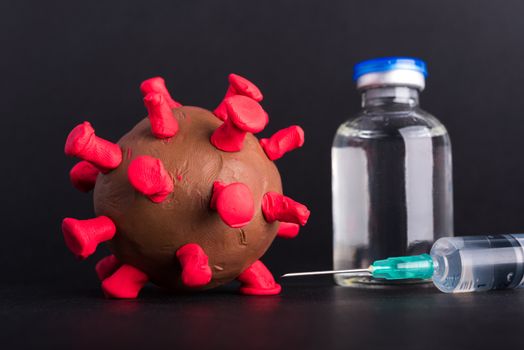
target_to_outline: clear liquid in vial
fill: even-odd
[[[433,242],[440,237],[451,235],[453,230],[452,186],[450,141],[445,128],[439,123],[435,125],[418,125],[406,119],[399,128],[389,125],[380,131],[354,128],[349,121],[339,128],[332,149],[332,167],[334,243],[334,269],[366,268],[375,260],[390,257],[428,253]],[[337,274],[334,279],[339,285],[358,287],[389,286],[392,282],[376,280],[366,277],[346,277]],[[399,283],[421,283],[416,281],[403,281]]]

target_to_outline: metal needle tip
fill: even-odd
[[[287,277],[311,276],[318,275],[342,274],[345,274],[357,276],[362,276],[371,275],[371,272],[368,267],[368,269],[360,269],[338,270],[330,270],[320,271],[302,272],[288,273],[281,276],[282,278]]]

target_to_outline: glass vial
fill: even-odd
[[[433,242],[439,238],[453,235],[452,167],[450,139],[444,126],[433,116],[419,107],[419,93],[425,88],[426,64],[417,58],[389,57],[365,61],[355,66],[354,78],[358,89],[362,95],[362,110],[338,127],[332,147],[332,183],[334,242],[334,269],[366,268],[375,260],[389,257],[429,253]],[[401,283],[421,283],[406,281],[396,282],[377,280],[367,277],[345,277],[341,275],[335,277],[336,283],[343,286],[362,287],[386,286]]]

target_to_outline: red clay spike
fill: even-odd
[[[89,122],[85,122],[75,127],[70,133],[67,138],[65,146],[65,153],[69,156],[74,156],[90,162],[98,168],[101,172],[106,173],[109,171],[118,167],[122,160],[122,153],[120,147],[116,144],[110,142],[96,136],[94,130]]]
[[[183,105],[173,99],[166,88],[164,79],[160,77],[154,77],[141,82],[140,89],[144,97],[150,93],[160,93],[164,98],[168,105],[171,109],[180,107]]]
[[[268,192],[263,196],[262,205],[262,209],[264,216],[268,222],[279,221],[294,223],[304,226],[309,218],[310,212],[307,207],[281,194],[274,192]]]
[[[242,149],[245,136],[247,132],[256,133],[262,131],[268,122],[268,118],[267,114],[257,102],[251,98],[239,95],[235,95],[224,100],[227,110],[228,117],[222,125],[215,130],[211,137],[211,143],[220,150],[228,152],[236,152]]]
[[[299,126],[294,125],[287,128],[281,130],[277,132],[269,138],[264,138],[259,141],[269,159],[274,160],[281,158],[284,154],[297,148],[301,147],[304,143],[304,133],[303,129]]]
[[[181,276],[183,284],[188,287],[195,288],[204,286],[208,284],[212,277],[212,273],[208,263],[208,257],[200,246],[194,243],[190,243],[183,246],[177,250],[176,255],[182,267],[182,272]]]
[[[210,205],[212,209],[216,209],[222,220],[229,226],[233,228],[239,228],[248,224],[252,219],[255,213],[253,196],[249,188],[244,183],[233,183],[226,185],[218,181],[214,182],[213,194]]]
[[[159,203],[165,200],[168,195],[172,192],[174,187],[172,178],[165,168],[161,160],[148,156],[141,156],[134,159],[130,164],[128,168],[128,178],[132,186],[139,192],[147,196],[153,203]]]
[[[298,235],[299,231],[300,228],[298,224],[285,222],[281,222],[277,233],[277,236],[281,238],[289,239],[294,238]]]
[[[119,268],[109,277],[103,280],[102,285],[103,292],[107,298],[128,299],[135,299],[140,291],[149,279],[147,275],[133,266],[124,264]]]
[[[116,232],[116,228],[112,220],[105,216],[100,216],[96,218],[85,220],[79,220],[71,218],[65,218],[62,223],[62,229],[65,242],[68,248],[79,258],[84,259],[94,253],[99,243],[112,239]]]
[[[83,192],[87,192],[91,191],[94,187],[96,183],[97,177],[100,172],[99,169],[87,161],[81,161],[74,166],[71,170],[69,174],[70,176],[70,180],[75,188]]]
[[[259,89],[251,82],[245,78],[239,75],[234,74],[230,74],[228,78],[229,82],[229,86],[223,101],[218,106],[213,113],[220,119],[223,120],[227,119],[227,109],[225,105],[224,100],[229,97],[236,95],[241,95],[249,97],[253,99],[258,102],[262,101],[263,96]]]
[[[259,260],[254,262],[254,263],[238,276],[238,280],[242,283],[240,290],[241,293],[247,295],[255,295],[259,296],[268,295],[275,295],[280,293],[282,287],[277,283],[276,283],[271,273],[263,263]]]
[[[151,125],[151,131],[155,137],[162,139],[173,137],[177,132],[179,127],[172,110],[168,105],[163,94],[151,92],[144,97],[144,103],[148,111]]]
[[[95,270],[100,281],[102,281],[113,274],[120,266],[121,264],[114,255],[109,255],[99,260],[95,267]]]

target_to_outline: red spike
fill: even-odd
[[[281,194],[274,192],[268,192],[263,196],[262,209],[264,216],[268,222],[279,221],[294,223],[304,226],[309,218],[310,212],[307,207]]]
[[[85,122],[75,127],[70,133],[67,138],[65,146],[65,153],[69,156],[74,156],[90,162],[98,168],[101,172],[106,173],[109,171],[118,167],[122,160],[122,153],[120,147],[116,144],[110,142],[96,136],[94,130],[89,122]]]
[[[235,95],[241,95],[249,97],[259,102],[263,100],[263,96],[261,92],[256,85],[247,79],[237,74],[232,73],[228,76],[228,80],[230,84],[227,92],[226,93],[226,98]]]
[[[294,238],[298,235],[300,228],[298,224],[285,222],[281,222],[278,230],[277,235],[278,237],[287,239]]]
[[[221,120],[224,121],[227,119],[227,109],[225,104],[223,100],[213,112],[214,115]]]
[[[229,226],[235,228],[239,228],[248,224],[252,219],[255,213],[253,196],[249,188],[245,184],[237,182],[226,185],[218,181],[215,181],[210,205],[212,209],[216,209],[222,220]]]
[[[160,77],[154,77],[141,82],[140,89],[144,97],[150,93],[158,93],[162,94],[168,105],[171,109],[180,107],[183,105],[174,100],[173,100],[166,87],[164,79]]]
[[[181,276],[183,284],[188,287],[195,288],[204,286],[208,284],[212,277],[212,273],[208,263],[208,257],[200,246],[194,243],[190,243],[183,246],[177,250],[176,255],[182,267],[182,272]]]
[[[83,192],[87,192],[91,191],[94,187],[96,183],[97,177],[100,172],[98,168],[86,161],[79,161],[71,170],[69,174],[70,176],[70,180],[75,188]]]
[[[114,255],[109,255],[99,260],[95,267],[95,270],[100,281],[101,280],[102,281],[111,275],[119,268],[121,264]]]
[[[220,150],[228,152],[236,152],[242,149],[245,136],[247,132],[256,133],[262,131],[268,122],[268,118],[267,114],[255,100],[241,95],[228,97],[225,101],[228,117],[224,123],[215,130],[211,137],[211,143]]]
[[[132,186],[139,192],[147,196],[152,202],[159,203],[165,200],[168,195],[172,192],[174,187],[172,178],[165,168],[161,160],[148,156],[141,156],[134,159],[130,164],[128,168],[128,178]]]
[[[149,279],[146,274],[133,266],[124,264],[119,268],[109,277],[103,280],[102,285],[103,291],[107,298],[130,299],[135,299],[140,291]]]
[[[257,86],[245,78],[239,75],[234,74],[230,74],[228,78],[229,82],[229,86],[223,101],[218,106],[213,113],[221,120],[227,120],[227,109],[224,100],[229,97],[236,95],[241,95],[249,97],[253,99],[258,102],[262,101],[263,96]]]
[[[173,137],[177,132],[179,128],[178,123],[173,114],[173,112],[165,100],[165,97],[159,93],[149,93],[144,98],[144,103],[148,111],[151,125],[151,131],[155,137],[162,139]]]
[[[79,220],[71,218],[65,218],[62,223],[62,229],[65,242],[68,248],[79,258],[84,259],[94,253],[99,243],[112,239],[116,232],[116,228],[112,220],[105,216],[100,216],[96,218],[85,220]]]
[[[259,296],[266,295],[275,295],[280,293],[282,287],[277,283],[276,283],[271,273],[263,263],[259,260],[257,260],[249,267],[238,276],[238,280],[242,283],[240,290],[241,293],[247,295],[255,295]]]
[[[281,130],[277,132],[268,139],[264,138],[259,141],[261,145],[267,155],[269,159],[274,160],[281,158],[284,154],[297,148],[301,147],[304,143],[304,133],[303,129],[299,126],[294,125],[287,128]]]

